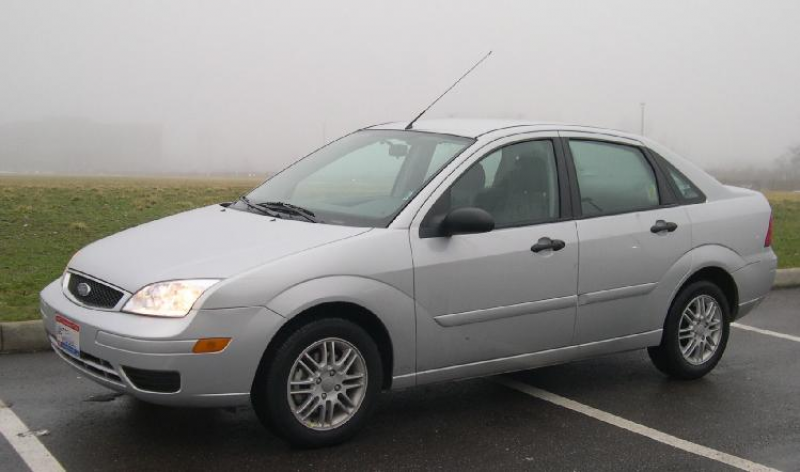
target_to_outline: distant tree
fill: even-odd
[[[766,188],[778,190],[800,190],[800,145],[796,145],[789,148],[786,153],[779,157],[774,162],[774,166],[768,172],[770,178]]]
[[[792,147],[783,155],[777,159],[777,169],[782,180],[795,180],[800,179],[800,144]]]

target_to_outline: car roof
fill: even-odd
[[[603,134],[639,140],[639,136],[622,131],[604,128],[570,124],[541,122],[524,120],[484,119],[449,118],[443,119],[420,120],[413,125],[413,130],[461,136],[471,138],[476,138],[493,132],[504,131],[510,132],[519,131],[518,128],[526,128],[526,131],[549,130],[577,131]],[[367,129],[403,130],[409,122],[391,122],[369,127]]]

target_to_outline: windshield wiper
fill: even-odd
[[[261,208],[265,208],[271,210],[299,216],[310,222],[315,223],[321,222],[312,211],[299,206],[284,202],[261,202],[253,204]]]
[[[242,195],[236,200],[245,204],[247,208],[254,210],[259,213],[266,216],[282,218],[277,212],[271,211],[267,208],[262,207],[252,203],[246,196]]]

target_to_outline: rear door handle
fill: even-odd
[[[677,229],[678,225],[673,222],[667,222],[664,220],[657,220],[655,224],[650,228],[651,232],[655,234],[665,232],[673,232]]]
[[[531,248],[531,252],[537,253],[545,250],[549,250],[558,251],[562,249],[566,246],[565,241],[557,239],[552,239],[548,237],[541,237]]]

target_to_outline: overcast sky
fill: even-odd
[[[284,1],[112,0],[80,1],[1,0],[0,5],[0,124],[71,116],[112,123],[147,123],[162,126],[165,158],[191,159],[217,169],[225,159],[250,162],[265,170],[276,170],[330,139],[356,128],[381,122],[410,119],[484,53],[495,50],[489,60],[431,111],[429,117],[503,117],[597,125],[639,132],[640,102],[646,102],[645,133],[706,167],[769,162],[800,141],[800,1],[498,1]]]

